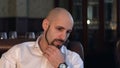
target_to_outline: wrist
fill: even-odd
[[[60,63],[58,67],[59,68],[67,68],[68,65],[64,62],[65,63]]]

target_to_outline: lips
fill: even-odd
[[[59,46],[63,44],[64,43],[60,41],[56,41],[53,43],[57,46]]]

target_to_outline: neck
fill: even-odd
[[[45,39],[45,38],[44,34],[39,41],[39,46],[42,52],[43,52],[43,54],[46,49],[48,45]]]

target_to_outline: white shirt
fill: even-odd
[[[2,55],[0,62],[0,68],[54,68],[49,62],[47,59],[47,58],[44,57],[42,52],[39,47],[38,43],[38,39],[35,43],[35,41],[31,42],[26,42],[19,44],[16,45],[12,47],[12,48]],[[68,68],[84,68],[83,62],[79,55],[76,53],[69,50],[66,50],[68,49],[64,46],[62,46],[61,51],[61,52],[65,54],[66,61],[65,59],[67,66],[68,64]]]

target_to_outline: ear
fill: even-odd
[[[44,31],[46,31],[47,30],[49,25],[49,21],[46,19],[44,19],[42,25]]]

